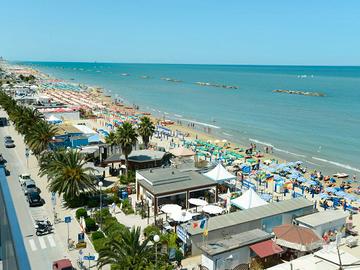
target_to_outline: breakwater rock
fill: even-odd
[[[206,86],[215,87],[229,89],[237,89],[240,87],[236,86],[228,85],[218,84],[207,82],[195,82],[195,84],[202,86]]]
[[[271,92],[278,93],[283,93],[297,95],[310,96],[323,97],[327,96],[323,93],[319,92],[313,92],[297,90],[288,90],[276,89],[278,90],[274,90]]]

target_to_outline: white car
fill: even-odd
[[[23,185],[24,182],[27,181],[31,180],[31,175],[29,174],[21,174],[20,176],[19,174],[19,179],[20,185]]]

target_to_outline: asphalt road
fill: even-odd
[[[25,155],[25,146],[22,137],[15,132],[13,127],[0,127],[0,151],[7,162],[6,166],[10,171],[11,175],[7,177],[15,208],[30,263],[32,269],[52,269],[52,262],[68,256],[64,243],[62,235],[57,234],[58,229],[55,225],[54,233],[42,236],[36,236],[35,231],[34,219],[42,219],[47,217],[52,223],[53,219],[52,209],[51,203],[48,192],[41,187],[42,191],[41,196],[46,200],[46,205],[39,207],[29,207],[22,189],[18,180],[18,175],[25,173],[32,172],[27,167]],[[9,134],[15,140],[16,148],[5,148],[3,137]],[[38,182],[37,175],[31,174],[35,181]],[[6,115],[4,111],[0,111],[1,116]]]

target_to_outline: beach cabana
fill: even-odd
[[[231,200],[231,204],[241,209],[247,209],[269,204],[264,200],[251,188],[250,188],[242,195],[239,197],[233,200]]]
[[[219,163],[215,168],[208,172],[204,174],[207,177],[217,182],[218,183],[222,183],[226,181],[235,180],[236,178],[236,176],[235,176],[229,172]]]
[[[179,147],[177,148],[171,149],[169,152],[173,155],[177,157],[190,157],[195,155],[196,153],[194,152],[190,149],[183,147]]]

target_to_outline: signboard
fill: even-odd
[[[95,260],[95,256],[93,255],[87,255],[89,256],[85,256],[84,255],[83,260],[89,260],[87,261]]]
[[[84,233],[82,232],[83,233],[78,233],[78,242],[80,243],[84,242]]]
[[[188,236],[187,233],[182,226],[176,226],[176,233],[179,238],[185,243],[187,243]]]
[[[64,220],[65,223],[70,223],[71,221],[71,216],[66,216]]]

